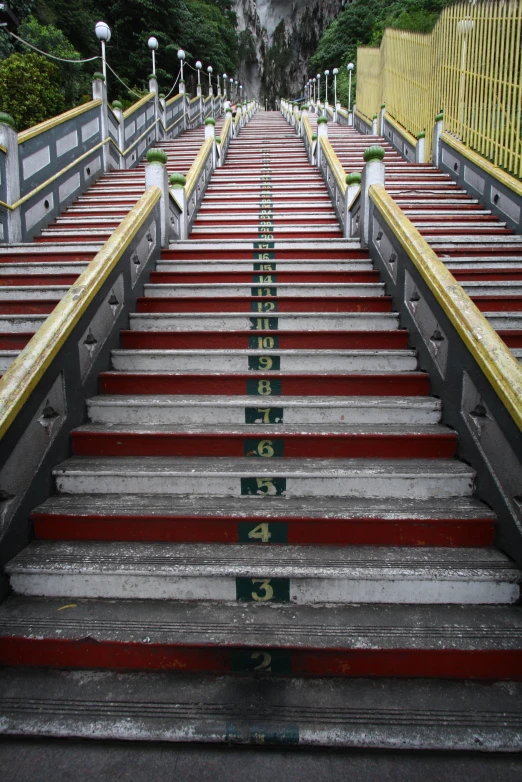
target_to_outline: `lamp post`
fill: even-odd
[[[107,81],[106,76],[106,57],[105,44],[109,42],[111,38],[111,31],[108,25],[102,21],[98,21],[95,26],[95,32],[96,36],[101,43],[102,67],[102,71],[104,78],[105,82]]]
[[[152,55],[152,73],[155,77],[156,73],[155,53],[159,46],[157,39],[154,37],[149,37],[148,42],[148,46],[151,51]]]
[[[178,58],[180,61],[180,67],[181,71],[180,80],[180,94],[185,94],[185,87],[183,75],[183,67],[185,56],[185,50],[179,49],[177,53]]]
[[[336,84],[338,71],[338,67],[333,69],[334,81],[334,105],[337,110],[337,99]]]
[[[317,87],[317,101],[319,104],[320,100],[320,80],[321,76],[319,73],[316,75]]]
[[[197,91],[196,93],[199,98],[201,95],[201,80],[200,82],[202,63],[198,60],[195,64],[195,66],[197,70],[198,83],[197,84]]]
[[[242,94],[243,88],[242,84],[239,84],[239,90],[240,98],[240,102],[242,102]]]
[[[348,74],[349,78],[348,97],[348,101],[347,105],[348,109],[348,124],[353,126],[353,117],[351,117],[351,90],[352,76],[352,72],[354,68],[354,65],[351,61],[347,66]]]
[[[229,79],[230,87],[230,99],[231,103],[233,102],[234,98],[234,93],[233,88],[234,84],[234,80],[231,76]]]
[[[326,82],[325,83],[325,114],[326,112],[326,107],[328,104],[328,82],[329,70],[325,70],[324,73]]]

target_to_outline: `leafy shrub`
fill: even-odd
[[[60,72],[58,68],[44,57],[33,53],[27,54],[14,54],[0,62],[0,111],[4,111],[12,115],[19,130],[32,126],[63,111],[65,106],[64,96],[60,86]]]

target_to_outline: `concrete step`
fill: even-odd
[[[365,603],[454,604],[513,604],[519,599],[521,573],[506,556],[494,549],[349,546],[342,547],[324,546],[320,547],[158,543],[70,542],[38,541],[31,543],[6,566],[14,594],[41,597],[208,601],[248,603],[339,604]]]
[[[161,284],[157,283],[144,285],[144,296],[157,298],[184,297],[210,297],[215,298],[236,296],[255,297],[271,297],[282,296],[305,297],[372,297],[385,295],[385,285],[379,282],[363,283],[298,282],[278,282],[274,284],[267,282],[254,283],[251,281],[234,283],[220,282],[177,284]],[[265,274],[260,276],[266,277],[274,275]],[[0,297],[3,292],[0,287]]]
[[[388,774],[379,763],[380,754],[374,750],[410,750],[481,751],[481,761],[471,768],[474,777],[485,782],[490,771],[499,778],[515,769],[492,765],[493,753],[519,752],[520,745],[522,685],[516,683],[439,681],[427,679],[306,679],[299,676],[273,680],[253,674],[241,677],[200,675],[166,672],[113,672],[88,670],[84,672],[46,669],[13,670],[6,668],[0,672],[0,708],[4,716],[0,730],[6,736],[102,739],[126,740],[126,753],[131,752],[133,738],[141,742],[192,742],[220,744],[283,746],[346,748],[373,750],[369,781],[376,768]],[[269,771],[271,778],[278,779],[276,768],[300,770],[289,764],[293,755],[286,752]],[[336,757],[330,748],[327,763],[317,770],[321,779],[326,768],[331,773]],[[413,779],[425,779],[433,761],[422,758],[423,775]],[[400,769],[411,771],[407,755],[400,755]],[[302,773],[308,774],[313,760],[309,756]],[[433,769],[442,780],[448,767]],[[259,757],[255,768],[265,769]],[[336,779],[346,778],[346,767]],[[190,769],[195,769],[196,759],[191,758]],[[230,754],[225,767],[230,774]],[[145,764],[150,775],[150,755]],[[462,764],[452,769],[459,775]],[[133,775],[138,765],[134,756]]]
[[[62,298],[69,289],[70,285],[53,285],[45,286],[37,285],[25,286],[13,285],[11,286],[0,286],[0,301],[20,301],[49,300],[56,301]]]
[[[209,496],[110,494],[55,494],[31,513],[36,536],[41,539],[68,540],[160,541],[222,543],[334,545],[489,546],[493,544],[496,520],[491,510],[472,497],[434,498],[425,499],[395,498],[392,504],[388,499],[351,498],[271,497],[269,503],[246,501],[237,497],[214,498]]]
[[[292,330],[306,332],[312,332],[316,330],[360,330],[370,331],[398,329],[398,314],[389,312],[351,312],[283,312],[269,313],[269,318],[259,314],[232,311],[227,313],[217,312],[200,313],[196,312],[150,313],[131,313],[129,319],[131,329],[141,331],[171,331],[175,332],[189,330],[224,330],[228,331],[251,330],[254,336],[256,331],[275,330]]]
[[[251,501],[265,502],[276,496],[300,497],[403,498],[453,497],[470,496],[473,490],[474,472],[466,465],[453,459],[446,460],[372,459],[279,459],[275,460],[243,458],[195,459],[168,457],[106,457],[92,458],[73,457],[55,468],[54,474],[58,491],[66,493],[117,494],[128,492],[135,494],[197,494],[206,496],[237,497],[251,497]]]
[[[238,372],[252,370],[270,371],[275,380],[278,371],[295,372],[305,371],[310,373],[323,372],[401,372],[414,371],[417,367],[417,359],[416,352],[412,350],[353,350],[340,351],[330,350],[278,350],[277,355],[268,354],[262,350],[193,350],[189,352],[181,350],[118,350],[112,350],[112,365],[115,370],[128,372],[213,371],[233,371]]]
[[[47,319],[47,315],[34,315],[30,314],[22,315],[4,315],[0,314],[0,333],[35,333],[36,331],[43,323]]]
[[[348,677],[373,676],[491,679],[491,666],[502,664],[502,679],[521,679],[522,647],[522,610],[512,607],[432,605],[429,610],[415,606],[380,605],[280,606],[275,610],[261,610],[253,603],[215,605],[212,601],[197,604],[159,600],[78,600],[73,608],[61,612],[64,600],[12,597],[0,607],[0,665],[79,667],[124,669],[132,667],[148,670],[168,667],[190,672],[223,674],[263,672],[267,675],[330,676]]]
[[[92,423],[138,425],[205,424],[222,425],[255,424],[259,426],[270,424],[298,425],[302,424],[369,425],[379,424],[434,425],[441,421],[441,401],[433,397],[356,397],[352,398],[312,397],[285,397],[284,401],[270,398],[255,407],[250,396],[175,396],[163,395],[159,397],[106,395],[100,395],[87,401],[88,417]]]
[[[251,274],[263,272],[287,273],[318,272],[328,273],[337,272],[345,273],[373,271],[373,265],[366,259],[352,259],[348,260],[334,259],[330,260],[326,259],[307,260],[297,258],[293,260],[285,259],[263,263],[257,262],[251,259],[223,260],[210,260],[206,261],[190,260],[181,261],[167,260],[161,260],[156,264],[157,273],[184,273],[184,272],[213,274],[222,272],[226,273],[237,272],[245,274]]]

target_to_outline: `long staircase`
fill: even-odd
[[[0,376],[9,366],[81,273],[145,190],[144,161],[135,168],[123,171],[111,171],[102,176],[32,243],[0,247]],[[167,152],[169,172],[187,173],[204,139],[203,126],[187,131],[172,141],[163,141],[156,144]],[[216,120],[216,133],[222,127],[223,118]]]
[[[351,128],[330,124],[328,128],[329,140],[346,172],[360,172],[364,164],[363,152],[371,144],[378,144],[385,148],[386,189],[425,238],[509,347],[518,360],[522,362],[522,237],[514,234],[506,224],[462,189],[445,173],[431,164],[417,164],[404,160],[384,137],[363,135]],[[311,124],[316,128],[317,118],[311,114]]]
[[[356,241],[342,239],[322,178],[308,163],[302,142],[278,113],[257,114],[230,145],[225,166],[212,177],[190,239],[165,250],[112,359],[112,368],[99,376],[99,395],[88,401],[88,422],[71,433],[72,456],[54,470],[56,493],[32,513],[36,539],[8,564],[12,594],[0,608],[0,723],[4,732],[15,735],[193,742],[322,746],[376,749],[513,751],[520,748],[522,648],[519,569],[494,544],[495,516],[473,496],[474,470],[458,459],[457,434],[441,424],[441,403],[433,395],[369,257]],[[84,207],[100,208],[104,181],[75,208],[78,221],[87,219]],[[71,211],[49,231],[79,234]],[[89,230],[101,241],[110,229],[95,213]]]

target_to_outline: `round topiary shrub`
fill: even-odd
[[[116,100],[112,102],[112,108],[122,110],[123,106],[121,102],[117,100]]]
[[[104,77],[103,73],[99,72],[95,72],[92,77],[93,79],[94,80],[105,81],[105,77]]]
[[[365,162],[376,161],[382,161],[385,155],[385,149],[378,145],[372,145],[365,150],[363,154],[363,158]]]
[[[186,182],[186,178],[183,174],[179,173],[172,173],[169,178],[169,183],[171,187],[176,188],[180,188],[185,186]]]
[[[13,118],[10,114],[4,112],[0,112],[0,123],[3,124],[10,126],[13,130],[16,130],[16,127],[15,122]]]
[[[160,163],[166,165],[168,159],[166,153],[161,149],[153,148],[147,151],[146,156],[148,163]]]
[[[351,185],[359,184],[360,186],[361,180],[362,178],[360,173],[356,172],[353,172],[346,175],[346,184],[350,186]]]
[[[215,126],[215,123],[216,124],[214,119],[209,117],[210,118],[205,119],[205,125],[208,125]]]

